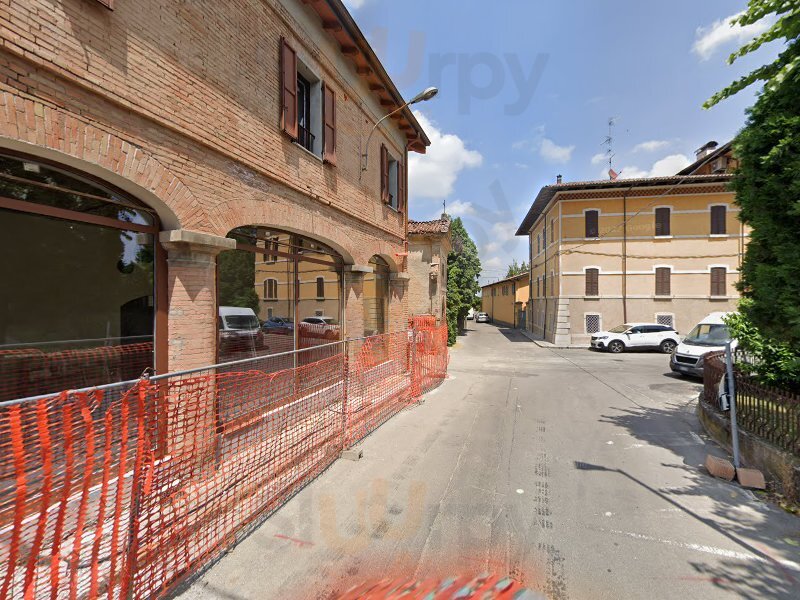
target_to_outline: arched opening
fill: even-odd
[[[154,342],[166,342],[165,287],[157,282],[166,275],[164,253],[155,238],[160,226],[155,211],[116,188],[78,172],[25,155],[0,153],[0,305],[0,400],[50,393],[138,378],[145,369],[166,363],[166,354]]]
[[[223,252],[218,257],[218,289],[219,323],[218,357],[221,362],[253,357],[264,357],[284,352],[311,348],[342,339],[342,302],[343,260],[337,252],[324,244],[302,235],[262,226],[247,226],[234,229],[227,236],[237,241],[237,249]],[[300,353],[298,360],[305,362],[321,358],[317,352]]]
[[[364,328],[364,335],[369,336],[387,333],[388,319],[389,286],[390,269],[388,263],[382,258],[376,255],[369,261],[369,265],[374,270],[364,276],[363,314]]]

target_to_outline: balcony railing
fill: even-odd
[[[314,152],[314,143],[315,137],[309,130],[302,126],[298,126],[298,143],[305,148],[311,152]]]

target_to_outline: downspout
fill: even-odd
[[[543,339],[546,340],[547,329],[548,319],[548,307],[547,284],[547,250],[546,231],[545,227],[544,244],[544,267],[545,285],[545,289],[543,290],[545,302],[544,305],[544,316],[543,335]],[[544,221],[546,224],[546,215]]]
[[[632,187],[631,185],[623,194],[623,231],[622,254],[622,297],[623,323],[628,323],[627,312],[627,197]]]

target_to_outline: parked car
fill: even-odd
[[[473,308],[470,308],[467,314],[466,319],[468,320],[472,320],[475,318],[476,312]]]
[[[487,323],[491,322],[491,318],[490,317],[487,313],[483,312],[479,312],[476,314],[475,321],[477,323]]]
[[[340,327],[334,318],[325,316],[305,317],[299,324],[299,334],[301,339],[306,338],[310,339],[319,338],[330,340],[336,340],[340,339]]]
[[[703,371],[704,356],[710,352],[725,350],[726,343],[730,340],[730,334],[722,318],[732,313],[720,312],[715,312],[710,314],[697,324],[677,347],[670,360],[670,367],[672,371],[683,375],[690,375],[702,377]]]
[[[272,334],[278,334],[291,335],[294,328],[293,321],[287,318],[281,317],[270,317],[263,322],[262,327],[265,333]]]
[[[220,306],[218,314],[220,352],[223,354],[227,353],[249,351],[263,348],[265,344],[259,321],[253,309],[240,307]]]
[[[671,354],[680,342],[679,334],[671,327],[654,323],[627,323],[609,330],[595,333],[591,338],[591,348],[605,350],[614,353],[620,353],[631,348],[658,348],[661,352]]]

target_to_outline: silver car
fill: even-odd
[[[478,312],[475,318],[476,323],[487,323],[491,322],[491,319],[487,313],[483,312]]]

